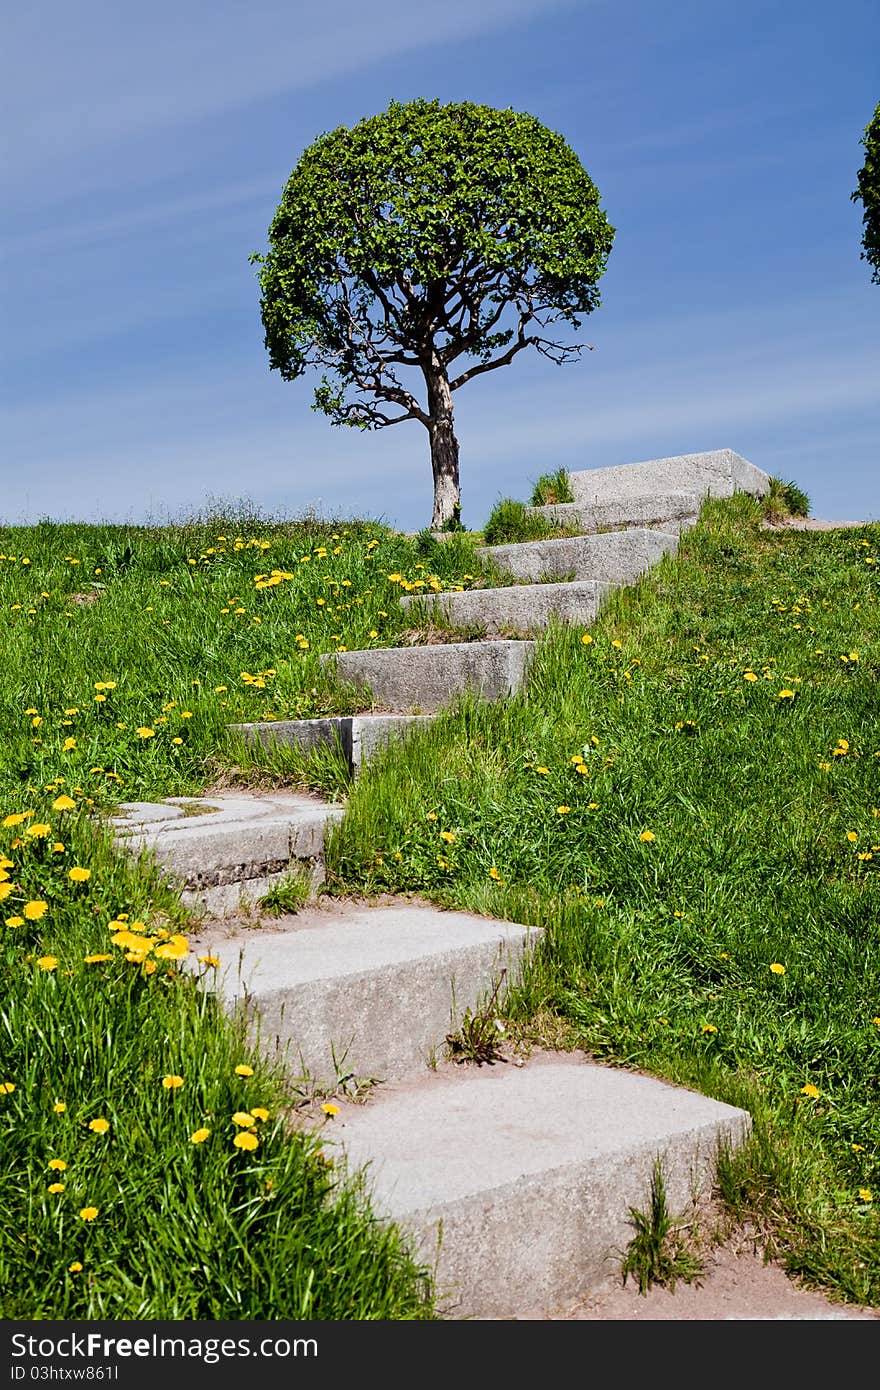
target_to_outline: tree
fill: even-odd
[[[863,206],[863,230],[861,258],[867,260],[873,268],[872,282],[880,284],[880,103],[878,103],[871,121],[866,128],[861,142],[865,150],[865,162],[858,175],[858,189],[851,194],[852,201],[860,200]]]
[[[566,142],[530,115],[473,104],[416,100],[320,137],[303,154],[290,177],[270,228],[268,254],[250,258],[260,264],[261,311],[271,368],[292,381],[314,366],[324,372],[313,403],[335,423],[369,430],[417,419],[429,433],[434,485],[433,528],[459,525],[459,447],[453,420],[453,393],[476,377],[508,364],[528,346],[559,364],[576,358],[582,347],[545,331],[557,324],[573,329],[599,304],[597,286],[615,235],[601,208],[595,186]]]

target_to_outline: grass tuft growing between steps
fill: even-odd
[[[526,695],[494,706],[467,701],[367,770],[351,794],[349,813],[331,840],[330,865],[339,887],[428,892],[437,902],[546,928],[546,946],[507,1009],[524,1034],[562,1040],[612,1064],[642,1069],[751,1110],[755,1137],[721,1172],[722,1191],[731,1209],[750,1218],[790,1269],[846,1299],[880,1303],[880,639],[880,527],[823,533],[766,533],[760,504],[742,496],[708,503],[676,555],[611,599],[590,631],[557,627],[539,646]]]

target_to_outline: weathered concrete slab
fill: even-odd
[[[626,498],[642,497],[654,491],[677,491],[694,492],[701,496],[725,497],[742,490],[761,497],[769,491],[770,477],[729,448],[609,467],[572,472],[567,475],[575,502],[592,506],[598,503],[620,503]]]
[[[203,938],[198,953],[209,951],[222,959],[215,982],[208,981],[229,1007],[245,1006],[258,1024],[262,1045],[283,1049],[289,1071],[323,1083],[335,1083],[340,1065],[362,1078],[394,1079],[421,1071],[443,1051],[445,1035],[458,1024],[465,1009],[474,1010],[489,995],[506,968],[505,984],[517,974],[525,952],[542,933],[533,929],[458,912],[406,905],[398,907],[368,907],[340,914],[316,911],[291,918],[292,930],[247,931],[236,936]]]
[[[596,617],[601,601],[609,586],[590,580],[571,583],[524,585],[440,593],[422,598],[410,596],[400,599],[401,605],[415,616],[438,614],[453,625],[481,624],[489,634],[507,631],[522,633],[536,632],[546,627],[551,618],[581,624],[591,623]]]
[[[270,721],[230,725],[230,729],[251,743],[258,742],[268,747],[275,743],[296,745],[307,753],[322,745],[339,747],[355,777],[379,750],[428,725],[431,715],[381,714],[363,714],[351,716],[336,716],[306,720]]]
[[[176,798],[160,803],[130,803],[112,820],[118,845],[135,854],[147,850],[183,891],[184,901],[204,906],[210,912],[234,911],[240,900],[255,901],[291,869],[307,870],[316,884],[323,879],[323,851],[327,827],[342,817],[343,808],[306,797],[278,793],[266,796],[230,795],[202,798]]]
[[[329,654],[320,658],[322,662],[335,662],[337,678],[344,683],[368,685],[377,704],[402,712],[433,712],[451,702],[454,696],[469,689],[491,701],[514,693],[523,684],[535,644],[529,641],[490,641],[482,642],[413,646],[397,649],[377,649]]]
[[[698,516],[702,498],[697,492],[655,492],[648,495],[625,496],[619,499],[587,505],[578,502],[537,507],[529,509],[554,524],[577,530],[584,534],[629,527],[665,529],[673,533],[679,533],[683,524],[692,524]]]
[[[630,530],[509,544],[481,548],[480,553],[490,558],[501,569],[517,579],[536,582],[555,577],[598,581],[605,585],[617,586],[631,582],[655,563],[666,553],[677,549],[678,536],[661,531],[644,528]]]
[[[345,1106],[327,1137],[336,1138],[353,1167],[368,1165],[374,1210],[412,1232],[418,1256],[433,1267],[440,1237],[437,1288],[450,1316],[497,1318],[524,1312],[556,1309],[619,1276],[622,1253],[634,1233],[627,1220],[629,1206],[648,1210],[653,1159],[661,1159],[672,1214],[689,1210],[695,1193],[711,1186],[719,1144],[737,1145],[748,1132],[749,1118],[743,1111],[640,1075],[553,1056],[533,1060],[521,1069],[503,1066],[435,1075],[419,1083],[392,1087],[366,1106]]]

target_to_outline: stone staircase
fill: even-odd
[[[446,1038],[520,970],[542,934],[520,925],[408,903],[318,906],[255,928],[232,917],[239,905],[256,902],[291,871],[320,883],[325,835],[344,810],[303,796],[172,798],[156,806],[129,805],[116,823],[120,842],[132,852],[151,851],[192,904],[200,904],[210,916],[198,933],[198,951],[221,962],[204,977],[229,1008],[244,1010],[262,1047],[280,1050],[293,1077],[332,1090],[353,1077],[375,1083],[365,1104],[339,1099],[339,1112],[323,1131],[342,1162],[367,1168],[374,1209],[408,1231],[417,1254],[433,1269],[441,1308],[448,1317],[497,1318],[557,1309],[616,1276],[631,1231],[628,1208],[648,1206],[653,1161],[661,1159],[671,1210],[685,1210],[711,1183],[719,1147],[742,1141],[750,1119],[741,1111],[648,1077],[590,1064],[584,1058],[551,1054],[493,1067],[458,1066],[444,1059]],[[413,619],[481,630],[486,639],[327,655],[340,682],[368,686],[382,713],[234,726],[246,740],[294,743],[307,751],[327,742],[341,749],[356,776],[391,741],[416,736],[435,712],[468,690],[494,701],[525,687],[536,635],[553,619],[588,626],[611,589],[631,582],[677,545],[679,532],[695,520],[704,496],[768,491],[768,476],[729,450],[569,474],[575,502],[541,510],[584,532],[576,536],[486,548],[485,552],[514,584],[400,600]]]

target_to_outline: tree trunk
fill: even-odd
[[[434,485],[434,501],[431,529],[440,530],[460,522],[459,449],[453,426],[452,396],[446,371],[436,355],[432,354],[431,363],[423,368],[427,387],[431,456]]]

